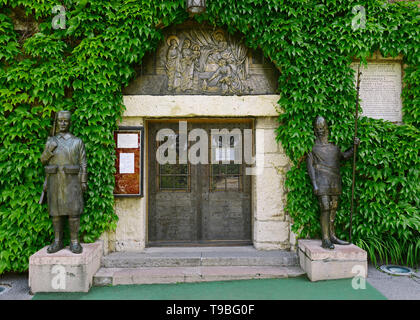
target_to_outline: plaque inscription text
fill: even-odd
[[[362,67],[361,70],[362,73],[361,78],[360,90],[361,106],[363,110],[363,116],[371,117],[371,118],[388,120],[392,122],[402,122],[402,110],[401,91],[402,85],[401,74],[402,74],[400,62],[376,62],[374,63],[368,63],[367,67]],[[353,63],[352,68],[357,70],[358,63]]]

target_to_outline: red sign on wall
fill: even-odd
[[[143,127],[120,127],[119,130],[114,132],[114,137],[116,145],[116,159],[115,166],[116,166],[114,195],[117,196],[128,197],[143,196],[143,151],[144,139],[143,135],[144,131]]]

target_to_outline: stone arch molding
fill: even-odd
[[[261,51],[248,49],[242,42],[238,35],[232,35],[220,28],[216,28],[195,22],[189,21],[179,25],[170,27],[164,30],[164,39],[160,43],[156,51],[145,56],[141,65],[136,67],[137,76],[123,91],[124,95],[262,95],[277,94],[278,71],[271,61],[265,59]]]

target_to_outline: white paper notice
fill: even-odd
[[[138,134],[118,134],[117,137],[117,148],[138,148]]]
[[[134,164],[135,154],[133,153],[120,153],[119,166],[119,173],[122,174],[126,174],[135,173],[135,168]]]

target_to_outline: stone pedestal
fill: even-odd
[[[321,240],[298,240],[298,250],[300,266],[307,274],[308,278],[312,281],[361,277],[367,277],[367,252],[353,244],[347,245],[335,245],[335,249],[332,250],[321,248]]]
[[[83,250],[82,254],[75,254],[70,251],[68,247],[53,254],[47,254],[47,247],[45,247],[31,256],[29,260],[29,283],[32,293],[43,292],[88,292],[92,284],[94,275],[100,267],[103,250],[103,245],[102,241],[98,241],[90,244],[82,244]]]

